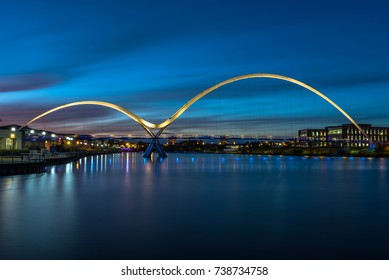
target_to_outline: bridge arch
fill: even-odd
[[[369,139],[368,135],[364,131],[352,117],[347,113],[338,105],[333,101],[325,95],[314,88],[298,80],[285,76],[275,74],[261,73],[257,73],[255,74],[248,74],[231,78],[227,80],[221,82],[205,90],[194,97],[186,103],[179,109],[170,117],[163,122],[154,126],[156,128],[160,128],[160,130],[157,134],[157,136],[161,135],[164,130],[169,125],[173,122],[191,106],[200,99],[204,97],[213,91],[223,86],[240,80],[258,78],[268,78],[282,80],[295,84],[307,89],[312,92],[319,96],[334,107],[356,126],[359,131],[368,139]]]
[[[106,107],[116,110],[122,113],[132,119],[143,127],[146,131],[151,137],[155,137],[155,136],[150,129],[154,124],[151,123],[141,118],[132,112],[117,105],[111,103],[99,101],[78,101],[80,102],[75,102],[66,104],[56,107],[41,114],[29,121],[20,128],[18,129],[20,129],[27,126],[37,120],[43,117],[56,111],[64,109],[70,107],[84,105],[94,105]]]
[[[254,74],[248,74],[231,78],[221,82],[203,91],[192,98],[167,119],[161,123],[156,124],[146,121],[135,114],[117,105],[111,103],[99,101],[82,101],[65,104],[54,108],[43,113],[28,122],[23,126],[21,128],[26,126],[46,115],[65,108],[74,106],[85,105],[95,105],[107,107],[114,109],[124,114],[142,126],[151,137],[157,139],[168,126],[172,123],[190,107],[196,102],[213,91],[223,86],[240,80],[256,78],[268,78],[282,80],[298,85],[309,90],[319,96],[334,107],[341,113],[370,141],[369,137],[352,117],[333,101],[325,95],[314,88],[298,80],[285,76],[275,74],[261,73]],[[155,135],[150,129],[160,129]]]

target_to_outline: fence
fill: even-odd
[[[79,156],[77,153],[62,153],[46,154],[26,153],[21,153],[23,154],[7,155],[0,155],[0,164],[19,164],[38,163],[42,163],[47,161],[48,160],[56,160],[73,158]]]

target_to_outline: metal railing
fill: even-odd
[[[47,160],[65,159],[79,156],[79,153],[67,152],[65,153],[54,153],[46,154],[30,153],[26,153],[6,155],[0,155],[0,164],[12,164],[33,163],[39,163],[44,162]]]
[[[38,154],[33,154],[27,153],[25,154],[21,153],[23,154],[11,155],[1,155],[0,158],[0,164],[13,164],[32,163],[38,163],[46,161],[44,155]]]

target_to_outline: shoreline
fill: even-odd
[[[101,152],[97,153],[93,152],[83,152],[81,153],[78,152],[74,153],[61,153],[44,155],[38,154],[32,154],[15,156],[1,157],[0,168],[0,176],[21,175],[38,173],[42,173],[46,172],[46,167],[56,165],[60,165],[65,164],[76,161],[82,158],[95,155],[100,155],[118,153],[116,152]]]
[[[286,156],[301,157],[323,157],[340,158],[338,157],[345,158],[389,158],[389,155],[358,155],[360,154],[354,155],[344,155],[322,154],[304,154],[300,155],[294,154],[270,153],[245,153],[223,152],[197,152],[193,151],[183,152],[173,152],[171,151],[166,153],[171,154],[211,154],[224,155],[222,154],[229,155],[234,155],[255,156],[283,156],[288,157]]]

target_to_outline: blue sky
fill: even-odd
[[[389,127],[389,116],[386,110],[389,103],[389,18],[387,14],[389,7],[384,1],[150,1],[15,1],[2,2],[0,17],[0,124],[24,123],[46,110],[65,103],[84,100],[99,100],[117,104],[153,122],[161,122],[199,92],[225,79],[248,73],[274,73],[296,78],[318,89],[334,100],[359,122]],[[259,128],[259,123],[265,120],[268,126],[272,123],[274,106],[250,108],[250,112],[230,108],[237,102],[228,92],[238,95],[245,91],[252,92],[248,100],[242,101],[241,108],[247,108],[250,99],[273,97],[283,91],[283,85],[256,81],[232,86],[217,94],[205,98],[204,103],[187,111],[178,122],[168,128],[167,133],[209,133],[214,130],[221,134],[245,133]],[[92,108],[87,106],[52,115],[37,123],[38,128],[55,129],[60,126],[62,130],[103,134],[143,134],[142,129],[111,110]],[[317,118],[309,112],[287,109],[288,103],[277,106],[277,120],[308,118],[313,122],[301,124],[319,127],[330,122],[347,122],[335,112],[337,119],[330,120],[332,112]],[[203,120],[207,128],[199,128],[199,119]],[[267,85],[277,90],[265,91]]]

